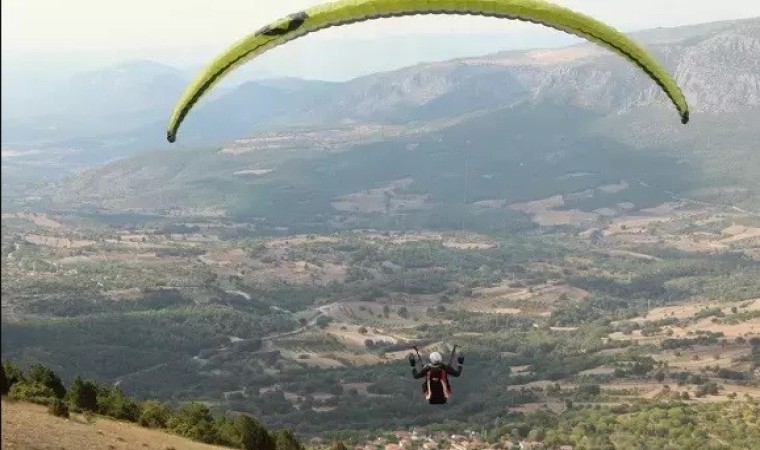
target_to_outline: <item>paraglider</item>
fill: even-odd
[[[415,379],[425,378],[422,387],[423,396],[427,400],[429,404],[446,404],[452,393],[451,385],[449,380],[449,376],[458,377],[461,375],[464,361],[464,356],[460,353],[457,358],[457,366],[454,365],[454,359],[458,345],[452,350],[449,363],[443,363],[442,356],[439,352],[432,352],[429,357],[430,363],[425,365],[418,371],[416,367],[417,362],[423,362],[416,345],[414,348],[417,355],[417,360],[413,355],[409,355],[409,362],[412,368],[412,374]]]
[[[172,143],[176,140],[178,129],[189,112],[202,96],[221,79],[237,67],[273,48],[310,33],[327,28],[375,19],[426,14],[476,15],[532,22],[576,35],[603,46],[625,58],[640,68],[666,93],[677,110],[684,125],[689,121],[689,109],[686,99],[675,81],[652,55],[619,31],[593,18],[542,0],[341,0],[318,5],[290,15],[262,28],[237,42],[211,62],[188,87],[174,108],[167,129],[167,140]]]

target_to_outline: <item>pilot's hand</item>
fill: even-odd
[[[457,359],[458,363],[461,365],[463,364],[464,360],[464,356],[461,354],[460,354]]]
[[[416,363],[416,361],[413,355],[409,355],[408,359],[411,367],[415,367]]]

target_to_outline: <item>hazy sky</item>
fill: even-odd
[[[10,63],[2,64],[3,79],[15,86],[21,79],[36,83],[42,80],[92,70],[130,60],[153,60],[194,73],[210,58],[238,39],[283,16],[320,3],[325,0],[127,0],[2,0],[2,59]],[[436,61],[513,49],[556,47],[580,41],[574,37],[547,27],[503,19],[438,15],[375,20],[321,31],[272,50],[235,73],[236,80],[285,76],[339,81],[379,71],[391,70],[425,61]],[[760,16],[760,0],[553,0],[558,3],[600,19],[623,31],[627,31]],[[412,34],[417,34],[416,39],[405,39]]]
[[[2,0],[2,49],[11,52],[121,49],[146,49],[164,47],[218,47],[223,46],[273,20],[290,13],[323,2],[321,0],[155,0]],[[670,26],[718,20],[760,16],[760,0],[555,0],[555,2],[592,15],[624,31],[660,26]],[[415,33],[467,32],[476,29],[480,32],[519,32],[538,26],[502,20],[468,17],[429,16],[381,20],[324,31],[321,37],[326,39],[347,35],[368,38]]]

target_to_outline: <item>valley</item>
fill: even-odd
[[[85,369],[102,381],[145,396],[180,400],[201,397],[215,407],[264,414],[272,425],[287,425],[307,434],[314,424],[350,421],[351,405],[383,411],[400,404],[413,409],[402,416],[414,421],[420,405],[405,359],[413,344],[446,352],[455,342],[467,351],[466,376],[456,384],[457,399],[450,408],[477,411],[482,420],[504,406],[515,412],[565,410],[569,401],[577,405],[613,405],[675,397],[698,403],[757,398],[755,341],[760,334],[760,259],[757,220],[736,211],[683,203],[666,203],[647,210],[549,226],[537,222],[532,230],[511,235],[484,235],[473,231],[359,230],[284,236],[259,235],[251,225],[212,215],[178,223],[174,217],[155,217],[116,224],[67,213],[16,213],[3,215],[3,354],[19,362],[43,360],[63,374]],[[545,206],[524,210],[532,221],[540,222]],[[550,200],[533,204],[562,208]],[[37,341],[37,336],[60,336],[54,340]],[[482,404],[484,395],[501,399]]]
[[[70,116],[3,124],[14,139],[3,142],[2,282],[2,356],[22,367],[43,363],[68,383],[79,374],[143,400],[159,400],[174,406],[197,400],[218,414],[250,413],[273,429],[291,429],[315,448],[330,448],[333,437],[365,450],[538,448],[541,442],[559,448],[663,448],[671,440],[683,448],[749,446],[757,442],[760,392],[760,155],[758,151],[760,20],[750,19],[636,34],[672,69],[693,105],[692,123],[683,128],[645,77],[595,47],[578,45],[562,49],[509,52],[419,65],[338,83],[302,80],[256,81],[217,93],[187,121],[180,145],[162,147],[164,105],[185,80],[163,65],[135,64],[84,75],[71,89],[93,83],[125,102],[121,85],[141,94],[107,114],[109,104],[66,103]],[[453,381],[454,397],[445,408],[430,409],[406,359],[416,344],[425,353],[460,348],[465,356],[463,376]],[[96,137],[81,130],[92,110],[103,114]],[[84,434],[75,420],[51,425]],[[4,402],[4,413],[36,415]],[[130,431],[128,444],[156,438]]]

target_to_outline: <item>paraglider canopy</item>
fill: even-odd
[[[216,83],[235,68],[275,47],[312,32],[331,27],[375,19],[424,14],[476,15],[519,20],[536,23],[579,36],[608,48],[635,64],[663,89],[676,108],[684,125],[689,121],[689,109],[684,95],[674,80],[652,55],[619,31],[593,18],[543,0],[340,0],[323,4],[292,14],[262,28],[237,42],[211,62],[188,87],[174,108],[167,130],[167,141],[175,142],[179,127],[186,116],[199,99]]]

